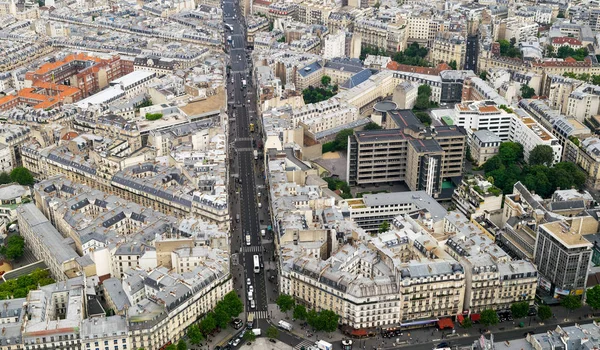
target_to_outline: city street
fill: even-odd
[[[255,323],[254,328],[261,327],[265,332],[268,327],[267,318],[268,295],[266,289],[267,268],[273,265],[271,261],[273,245],[271,237],[261,237],[261,229],[266,229],[269,220],[267,193],[265,189],[264,174],[262,167],[262,156],[255,159],[254,153],[260,139],[260,127],[256,123],[256,96],[253,90],[246,46],[244,21],[237,5],[233,0],[224,0],[223,5],[225,21],[230,27],[224,35],[231,36],[231,43],[229,47],[230,59],[230,66],[227,84],[228,95],[230,175],[231,215],[233,221],[231,236],[232,268],[235,289],[245,303],[246,311],[246,321],[252,313],[259,326]],[[252,299],[250,300],[248,290],[253,287]]]

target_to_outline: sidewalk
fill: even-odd
[[[302,339],[315,342],[318,340],[324,340],[330,342],[338,342],[349,337],[343,335],[339,330],[331,333],[321,332],[312,332],[310,325],[302,329],[302,324],[306,321],[298,320],[292,320],[293,311],[290,311],[286,314],[281,312],[276,303],[268,303],[268,309],[271,323],[276,326],[281,319],[293,325],[291,333]],[[307,337],[307,332],[309,331],[314,334],[311,338]]]

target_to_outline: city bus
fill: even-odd
[[[258,255],[254,255],[253,257],[254,265],[254,273],[258,273],[260,272],[260,268],[259,257]]]

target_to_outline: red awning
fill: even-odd
[[[464,320],[464,316],[462,314],[458,314],[457,317],[458,322],[462,324],[462,323]]]
[[[475,314],[471,314],[471,316],[470,317],[473,322],[479,321],[480,319],[480,314],[476,313]]]
[[[438,320],[437,324],[440,329],[444,329],[448,328],[453,329],[454,327],[453,321],[449,318],[443,318],[439,320]]]
[[[367,330],[365,329],[353,329],[351,333],[352,336],[356,336],[360,337],[363,336],[367,336],[368,334]]]

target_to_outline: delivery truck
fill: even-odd
[[[285,321],[281,320],[280,320],[278,324],[278,326],[282,329],[289,331],[291,331],[293,327],[291,326],[293,325]]]
[[[323,340],[320,340],[315,343],[315,344],[318,349],[323,350],[332,350],[332,344],[327,342]]]

